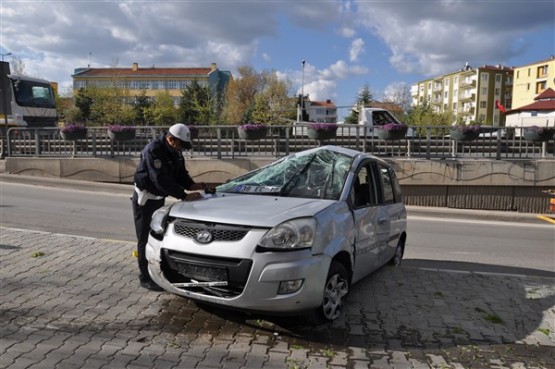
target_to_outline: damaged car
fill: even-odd
[[[151,276],[156,283],[171,293],[205,303],[257,313],[306,315],[316,322],[332,321],[340,316],[351,285],[386,264],[400,265],[407,239],[406,212],[398,180],[392,167],[385,161],[368,154],[336,146],[323,146],[284,157],[266,166],[247,173],[218,186],[215,194],[206,194],[203,200],[173,203],[160,209],[154,214],[146,252]]]

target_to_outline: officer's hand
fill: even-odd
[[[185,199],[183,200],[188,201],[193,201],[198,200],[203,198],[202,194],[198,192],[189,192],[191,193],[187,193]]]

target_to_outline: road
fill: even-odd
[[[411,215],[409,210],[407,251],[404,258],[418,265],[425,265],[426,261],[441,261],[446,269],[480,268],[482,264],[484,271],[517,274],[521,273],[530,274],[551,274],[555,272],[555,226],[538,220],[536,223],[492,221]],[[5,227],[26,229],[99,238],[134,242],[135,238],[129,192],[112,193],[30,185],[3,182],[1,188],[1,224]]]

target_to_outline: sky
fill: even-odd
[[[549,0],[286,0],[117,0],[74,0],[26,1],[0,0],[0,53],[6,62],[15,57],[23,62],[26,74],[58,82],[61,94],[70,93],[73,70],[82,67],[130,67],[136,62],[141,67],[208,67],[215,62],[220,70],[229,71],[235,75],[239,66],[251,66],[257,71],[273,71],[292,82],[292,95],[303,92],[316,101],[331,100],[341,109],[354,103],[362,87],[367,84],[376,100],[382,99],[399,86],[408,86],[428,78],[457,71],[467,63],[475,67],[486,65],[520,66],[544,60],[555,54],[555,0]]]

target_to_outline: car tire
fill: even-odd
[[[403,256],[404,252],[405,244],[403,240],[400,240],[396,248],[395,253],[391,259],[389,260],[388,264],[394,266],[399,266],[401,263]]]
[[[332,321],[336,319],[341,315],[346,297],[349,291],[349,277],[344,265],[337,261],[332,261],[329,269],[324,288],[324,293],[322,301],[322,304],[309,315],[309,321],[314,324],[319,324]]]

